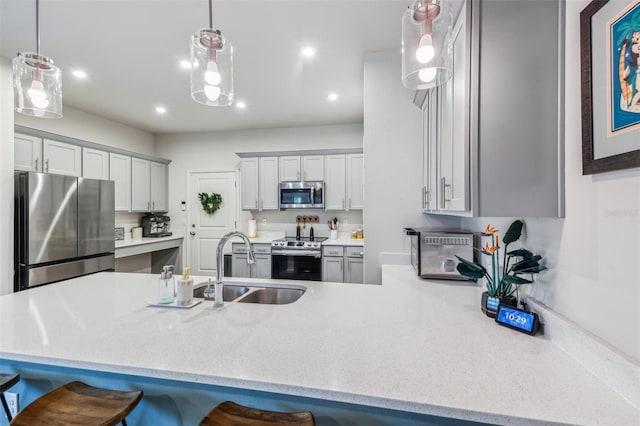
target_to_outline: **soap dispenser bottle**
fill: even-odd
[[[158,281],[158,304],[169,304],[174,302],[175,294],[175,287],[173,273],[173,265],[164,265],[160,277]]]

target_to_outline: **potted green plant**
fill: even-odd
[[[536,255],[524,248],[508,251],[508,245],[520,239],[524,223],[518,219],[510,225],[503,238],[504,254],[501,268],[499,257],[500,253],[498,230],[488,225],[482,235],[491,237],[491,245],[487,242],[480,251],[485,255],[491,256],[491,273],[482,265],[456,256],[460,262],[457,266],[458,272],[462,275],[475,279],[485,278],[487,291],[482,294],[481,308],[488,317],[495,317],[497,309],[500,303],[516,307],[518,301],[515,295],[520,285],[533,283],[532,281],[522,276],[541,272],[547,268],[539,263],[543,256]]]

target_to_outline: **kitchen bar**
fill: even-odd
[[[223,309],[214,310],[210,301],[188,310],[154,308],[146,305],[155,298],[156,277],[140,274],[101,273],[0,298],[0,355],[5,366],[20,371],[22,362],[109,373],[112,379],[134,384],[150,378],[215,386],[211,389],[232,395],[235,388],[256,391],[256,398],[266,398],[264,392],[311,399],[296,402],[321,415],[325,409],[318,399],[477,422],[521,425],[551,423],[632,425],[639,418],[640,412],[546,338],[527,336],[498,326],[484,316],[477,305],[480,289],[464,283],[420,280],[410,266],[384,266],[382,286],[345,286],[341,284],[304,282],[307,291],[297,302],[281,305],[228,302]],[[178,397],[171,399],[183,413],[182,424],[191,424],[206,412],[189,410]],[[288,281],[242,279],[253,286],[288,285]],[[516,374],[495,374],[495,366],[505,366]]]

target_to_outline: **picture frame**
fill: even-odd
[[[640,167],[640,0],[593,0],[580,14],[582,134],[582,155],[583,175],[587,175],[632,168]]]

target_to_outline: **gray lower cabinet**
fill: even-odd
[[[363,247],[339,246],[323,246],[322,273],[322,280],[328,282],[363,283],[363,270],[364,252]]]
[[[346,247],[344,256],[346,267],[344,273],[344,282],[353,283],[364,283],[364,247],[353,246],[355,247]]]
[[[255,264],[251,265],[247,264],[247,255],[244,243],[232,243],[232,277],[271,279],[271,248],[270,244],[252,244],[255,258]]]
[[[329,282],[344,282],[344,246],[324,246],[322,249],[322,280]]]

